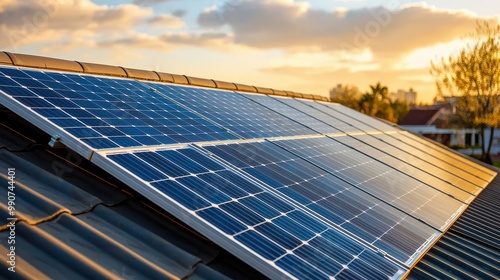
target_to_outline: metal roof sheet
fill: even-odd
[[[47,136],[5,110],[0,110],[0,182],[7,186],[7,168],[16,167],[16,215],[19,219],[16,223],[16,275],[8,271],[8,262],[1,261],[0,278],[37,279],[87,279],[114,278],[137,279],[147,278],[156,279],[176,279],[180,278],[203,279],[262,278],[262,275],[157,207],[151,205],[139,195],[84,159],[71,161],[72,152],[66,149],[52,149],[43,144]],[[7,236],[11,233],[3,222],[0,231],[0,252],[4,257],[8,252]],[[0,214],[5,222],[7,201],[0,200]]]
[[[411,272],[407,279],[500,279],[500,177],[497,176],[483,192],[473,201],[465,212],[448,231],[432,248],[420,261]]]

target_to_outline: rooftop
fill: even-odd
[[[290,98],[262,99],[257,94],[245,97],[272,110],[273,114],[295,118],[295,129],[306,123],[306,127],[296,133],[328,131],[317,135],[254,138],[252,131],[239,130],[236,136],[249,135],[242,140],[199,142],[187,146],[199,146],[221,158],[217,162],[235,169],[239,175],[244,172],[268,184],[274,185],[321,171],[321,176],[308,179],[290,190],[300,191],[300,201],[324,191],[310,183],[319,178],[329,178],[341,186],[350,186],[341,192],[374,204],[350,218],[340,232],[357,240],[355,244],[365,246],[362,262],[352,263],[336,277],[369,278],[383,276],[382,271],[404,270],[409,262],[410,272],[405,275],[412,279],[474,278],[495,279],[499,277],[500,236],[499,217],[500,179],[496,175],[498,170],[378,121],[333,104],[334,111],[329,111],[331,107],[317,102],[301,102]],[[54,139],[43,122],[30,123],[3,105],[0,111],[0,162],[4,184],[8,184],[8,168],[16,167],[16,206],[17,277],[21,279],[68,278],[140,278],[163,279],[180,278],[203,279],[257,279],[266,277],[255,269],[259,265],[242,261],[215,243],[221,240],[199,232],[211,232],[202,228],[192,229],[196,219],[182,214],[176,218],[154,197],[137,186],[144,181],[129,178],[95,162],[104,158],[149,151],[152,147],[93,149],[88,153],[76,146],[51,147],[47,144]],[[0,52],[0,63],[33,68],[121,77],[258,93],[263,95],[297,97],[323,101],[321,97],[170,74]],[[386,179],[406,180],[402,184],[418,183],[421,190],[439,198],[414,208],[411,203],[382,204],[384,193],[375,194],[377,172],[396,175]],[[331,211],[325,216],[334,221],[367,207],[356,203],[347,204],[335,194],[335,204],[327,204],[319,199],[317,204]],[[377,210],[405,217],[373,243],[366,242],[378,230],[368,225],[379,221]],[[376,251],[370,247],[400,248],[414,254],[407,246],[421,237],[424,231],[442,238],[431,238],[415,253],[417,257],[404,264],[395,258],[406,259],[400,251]],[[456,206],[461,209],[452,216],[429,212],[425,205]],[[316,259],[315,266],[329,270],[335,262]],[[7,222],[1,226],[0,239],[7,240],[10,230]],[[245,150],[246,143],[262,143],[260,151]],[[12,277],[8,263],[3,263],[2,277]],[[373,171],[362,166],[367,162],[377,170],[367,180],[362,177]],[[4,217],[8,217],[8,201],[0,201]],[[307,275],[313,271],[291,269],[294,275]],[[10,250],[3,240],[0,250],[6,256]],[[332,253],[327,250],[311,255],[300,255],[304,258]],[[282,153],[275,153],[270,143],[282,146]],[[301,168],[291,172],[282,167],[297,168],[292,163],[301,163]],[[228,131],[235,131],[240,127],[227,123]],[[154,147],[178,149],[179,144]],[[262,164],[270,156],[277,157],[276,161]],[[331,167],[341,163],[343,167],[335,172]],[[318,193],[299,189],[302,184]],[[297,149],[298,139],[308,144]],[[147,165],[167,173],[161,166]],[[414,240],[403,240],[402,236],[414,236]],[[370,214],[369,224],[361,219]],[[186,101],[189,95],[175,95]],[[367,186],[354,185],[364,180]],[[211,110],[203,108],[201,112],[207,114]],[[413,226],[414,232],[407,231],[409,225]],[[207,200],[218,197],[206,195]],[[74,145],[64,139],[63,144]],[[39,89],[26,87],[35,92]],[[333,157],[326,151],[335,152]]]

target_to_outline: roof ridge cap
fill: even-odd
[[[124,77],[141,80],[145,80],[178,84],[187,84],[200,87],[233,90],[270,95],[274,95],[301,98],[313,100],[330,102],[329,97],[313,94],[300,93],[289,91],[279,90],[271,88],[221,81],[184,75],[179,75],[149,70],[137,69],[111,65],[77,61],[73,61],[57,58],[34,55],[0,51],[0,64],[12,65],[23,67],[55,70],[119,77]],[[183,77],[186,79],[171,79],[167,77]]]

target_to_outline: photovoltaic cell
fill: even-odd
[[[306,126],[319,133],[325,134],[336,133],[342,132],[332,126],[332,119],[322,120],[313,116],[307,114],[300,110],[300,109],[289,106],[280,101],[282,99],[286,100],[286,99],[277,97],[273,97],[265,95],[249,94],[243,94],[241,95],[252,100],[268,108],[302,124]]]
[[[240,158],[238,169],[258,180],[280,195],[312,212],[333,224],[338,226],[398,259],[403,262],[407,262],[427,241],[435,237],[437,231],[406,214],[377,199],[293,154],[286,151],[271,142],[255,142],[248,143],[208,146],[204,146],[209,152],[220,157],[230,163]],[[258,157],[250,158],[246,152],[253,150]],[[270,205],[278,206],[279,202],[266,201]],[[284,212],[289,209],[280,209]],[[307,236],[307,232],[303,233]]]
[[[153,83],[146,84],[162,94],[169,97],[205,117],[235,133],[243,138],[259,138],[285,136],[308,135],[317,133],[303,125],[298,123],[252,101],[234,92],[219,90],[175,86]]]
[[[171,207],[180,207],[193,212],[194,217],[214,227],[227,241],[232,238],[242,246],[267,261],[270,266],[286,272],[289,276],[322,279],[334,277],[346,269],[357,269],[357,259],[363,258],[367,265],[383,264],[378,273],[388,278],[402,274],[401,268],[332,227],[305,213],[299,208],[252,182],[239,176],[237,181],[226,173],[236,174],[227,168],[194,149],[188,147],[174,150],[162,150],[113,154],[109,154],[107,158],[131,174],[137,175],[146,187],[154,190],[178,205],[171,205]],[[172,172],[173,162],[184,170]],[[200,173],[190,173],[187,169],[200,171]]]

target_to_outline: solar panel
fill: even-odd
[[[272,276],[307,278],[308,279],[326,279],[346,273],[353,273],[359,277],[367,273],[367,267],[372,267],[371,273],[380,278],[398,277],[404,272],[403,268],[393,263],[334,228],[311,216],[294,205],[280,198],[195,149],[189,146],[175,149],[120,153],[115,153],[99,156],[96,160],[110,169],[115,169],[120,179],[130,184],[141,185],[143,193],[147,193],[154,202],[182,218],[186,222],[196,228],[203,228],[205,234],[229,248],[235,248],[243,259],[258,266]]]
[[[372,154],[374,148],[384,152],[384,154],[378,153],[375,155],[377,159],[386,163],[398,169],[403,170],[408,174],[430,185],[443,190],[446,193],[450,194],[464,202],[468,203],[483,189],[461,178],[459,174],[452,173],[445,169],[441,169],[415,156],[412,150],[403,149],[401,150],[391,145],[388,145],[374,135],[355,135],[353,137],[363,142],[364,145],[356,144],[355,148],[359,150],[370,149]],[[416,168],[406,171],[409,167],[401,162],[403,162]],[[392,158],[398,159],[395,161],[390,159]],[[457,188],[463,191],[455,190]],[[432,173],[428,172],[432,169]]]
[[[316,132],[297,122],[283,116],[267,108],[249,100],[241,95],[234,92],[219,90],[185,87],[153,83],[147,83],[147,85],[155,89],[160,93],[173,99],[185,106],[233,132],[243,138],[257,138],[289,136],[316,134]]]
[[[324,119],[334,119],[335,125],[341,127],[343,132],[365,132],[379,130],[375,128],[366,124],[355,119],[333,110],[325,106],[321,103],[313,101],[301,99],[287,101],[290,105],[301,109],[306,112],[311,112],[312,114],[319,115],[323,116]]]
[[[264,96],[219,90],[71,73],[22,69],[0,66],[0,100],[2,104],[124,182],[153,202],[268,276],[274,278],[350,279],[355,278],[401,278],[409,268],[456,218],[470,201],[495,174],[480,166],[476,166],[439,147],[425,143],[384,123],[335,104]],[[431,149],[437,154],[431,158],[425,149]]]
[[[297,99],[285,98],[280,98],[279,101],[289,106],[297,109],[317,119],[329,124],[342,132],[358,132],[361,130],[353,124],[344,122],[325,113],[305,104]]]
[[[319,133],[326,134],[340,133],[341,131],[337,129],[338,127],[335,122],[333,118],[323,119],[317,117],[309,114],[305,113],[297,108],[290,106],[286,105],[283,101],[289,100],[289,98],[271,97],[266,95],[248,94],[243,94],[243,96],[252,100],[283,115],[304,125],[310,128]],[[334,123],[336,128],[333,127]]]
[[[427,151],[432,151],[432,154],[448,162],[452,163],[456,166],[468,172],[489,182],[495,177],[497,173],[485,167],[473,162],[469,160],[465,160],[463,156],[458,155],[437,145],[432,145],[427,140],[427,142],[420,138],[408,132],[401,131],[398,136],[399,139],[404,142],[409,141],[408,138],[418,143],[418,148]]]
[[[414,217],[423,221],[437,229],[444,230],[449,226],[451,221],[465,209],[465,204],[435,189],[430,187],[399,171],[388,167],[378,161],[340,143],[330,138],[324,137],[300,139],[274,141],[279,145],[329,172],[350,183],[381,200],[398,208]]]
[[[224,145],[203,146],[211,153],[234,165],[242,171],[268,186],[270,190],[289,200],[332,224],[339,227],[397,259],[410,265],[426,246],[439,234],[436,230],[403,212],[357,188],[355,185],[349,184],[320,168],[270,142],[254,142],[252,143],[240,143]],[[247,156],[251,150],[255,150],[255,157]]]
[[[432,164],[440,169],[447,170],[452,173],[457,175],[462,180],[464,180],[478,187],[483,188],[488,185],[489,181],[478,177],[474,173],[478,172],[477,167],[464,166],[458,161],[451,158],[439,158],[434,154],[428,153],[423,145],[414,140],[399,134],[383,135],[384,134],[374,136],[402,150],[410,151],[411,149],[413,155],[423,160]],[[494,177],[489,176],[490,180]]]
[[[322,108],[317,105],[323,105],[325,112],[332,112],[328,114],[335,115],[339,113],[347,117],[345,122],[360,122],[367,126],[366,131],[373,129],[381,131],[392,131],[398,129],[384,122],[372,117],[368,116],[350,108],[335,103],[315,102],[313,106],[318,108]]]
[[[1,82],[0,89],[11,97],[10,101],[14,100],[24,105],[43,118],[77,138],[90,147],[97,149],[132,147],[217,140],[238,139],[235,135],[168,99],[151,91],[140,82],[132,80],[104,78],[85,75],[71,74],[63,74],[1,67],[0,72]]]

